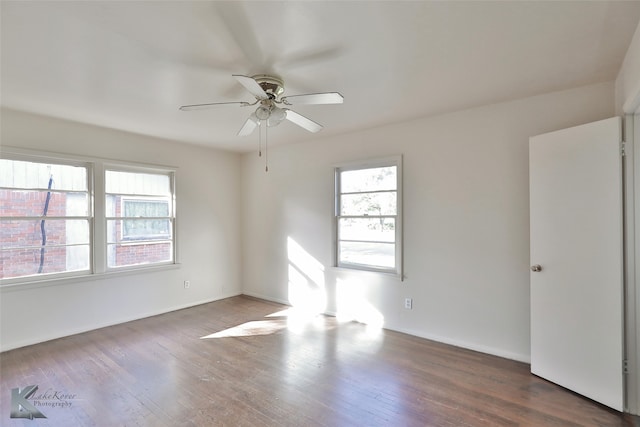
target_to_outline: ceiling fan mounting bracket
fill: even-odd
[[[284,84],[283,80],[277,77],[263,74],[253,75],[252,77],[261,87],[269,96],[271,99],[275,99],[284,92]]]

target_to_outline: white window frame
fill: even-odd
[[[67,283],[71,280],[83,280],[98,279],[105,275],[137,273],[135,271],[149,271],[179,267],[176,201],[176,176],[177,168],[163,165],[153,165],[120,161],[108,159],[31,150],[7,146],[3,146],[0,158],[6,159],[87,167],[87,178],[88,184],[90,225],[89,223],[90,266],[89,270],[23,276],[0,279],[0,288],[9,289],[15,286],[44,286]],[[107,269],[107,233],[106,228],[105,173],[106,169],[145,173],[163,173],[170,176],[172,225],[172,261],[134,265]]]
[[[403,220],[402,155],[366,160],[335,165],[334,170],[334,214],[333,225],[334,231],[333,235],[334,239],[333,249],[334,257],[334,266],[338,268],[375,272],[396,276],[402,279],[403,275]],[[376,168],[394,166],[396,167],[396,216],[386,215],[384,216],[395,218],[395,268],[378,267],[354,263],[342,262],[340,258],[339,244],[340,246],[339,226],[341,202],[342,195],[340,177],[341,172]]]
[[[83,167],[86,173],[87,214],[86,216],[49,216],[2,217],[2,219],[21,220],[41,220],[45,219],[49,221],[54,220],[83,220],[88,222],[89,234],[88,238],[89,252],[89,263],[88,268],[83,270],[42,273],[5,278],[0,278],[0,285],[6,284],[50,280],[56,278],[66,278],[86,275],[94,273],[93,250],[95,245],[94,232],[95,218],[92,200],[94,191],[92,178],[93,172],[93,164],[82,160],[42,154],[28,154],[3,150],[1,158],[13,161],[20,161],[43,164],[53,164],[66,166]],[[77,191],[54,190],[57,193],[77,193]],[[43,189],[21,188],[28,191],[48,191]],[[63,245],[66,246],[75,246],[73,245]]]
[[[119,271],[153,267],[154,266],[170,265],[176,263],[176,249],[177,245],[176,234],[176,212],[175,173],[175,169],[144,166],[137,166],[118,163],[106,163],[104,167],[102,175],[103,183],[102,199],[105,204],[104,210],[103,225],[104,240],[103,249],[104,253],[102,261],[104,266],[105,271]],[[129,218],[124,216],[118,217],[112,217],[106,216],[106,175],[107,171],[112,171],[136,173],[165,175],[169,177],[170,194],[169,207],[170,214],[168,218],[171,224],[171,239],[165,239],[171,241],[171,260],[158,262],[120,266],[109,267],[108,262],[108,248],[109,244],[107,234],[107,223],[111,220],[125,220]],[[123,199],[128,199],[137,200],[150,196],[142,194],[138,195],[121,195]],[[144,241],[138,240],[121,242],[123,246],[139,243]],[[154,244],[159,242],[150,241],[146,244]],[[141,218],[144,219],[153,219],[151,218]]]

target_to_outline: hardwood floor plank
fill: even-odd
[[[358,323],[342,323],[333,317],[317,316],[310,318],[299,317],[285,306],[241,296],[19,349],[0,354],[0,426],[168,426],[578,426],[634,426],[634,420],[530,374],[526,364],[470,351],[391,331],[375,330]],[[75,394],[68,407],[39,406],[47,419],[10,419],[11,388],[39,385],[37,393],[47,392]]]

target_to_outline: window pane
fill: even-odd
[[[166,200],[125,200],[123,201],[124,205],[124,217],[165,217],[169,216],[169,202]]]
[[[146,219],[148,220],[126,220],[122,221],[122,235],[123,239],[147,239],[161,237],[167,238],[170,237],[170,221],[167,219],[162,219],[152,220]]]
[[[395,244],[391,243],[378,243],[356,242],[339,242],[339,259],[340,263],[346,263],[378,268],[386,268],[391,269],[395,268]]]
[[[165,174],[154,174],[106,170],[106,192],[128,195],[146,195],[169,196],[171,192],[170,185],[170,177]]]
[[[397,177],[396,179],[397,169],[396,165],[387,167],[382,167],[342,171],[340,174],[341,193],[360,192],[388,190],[397,190]]]
[[[44,274],[65,272],[84,271],[88,271],[90,267],[90,254],[89,245],[82,245],[78,246],[46,247],[43,249],[3,249],[0,253],[0,278],[8,278]]]
[[[113,268],[127,266],[173,261],[173,251],[171,242],[139,242],[135,243],[108,244],[107,249],[108,268]]]
[[[339,240],[352,240],[374,242],[395,242],[395,218],[340,218],[338,224],[339,230]]]
[[[46,246],[88,244],[90,239],[89,230],[89,220],[53,220],[49,219],[41,220],[17,220],[4,220],[0,221],[0,238],[3,248],[36,247],[42,246],[44,241]]]
[[[396,192],[384,192],[382,193],[372,193],[350,194],[341,196],[341,215],[396,215]]]
[[[46,211],[46,216],[88,216],[88,193],[62,193],[53,191],[49,192],[45,191],[14,190],[0,189],[0,216],[22,217],[27,216],[42,216]],[[49,193],[49,199],[47,204],[47,197]]]
[[[31,189],[46,189],[50,188],[59,190],[72,191],[87,191],[87,169],[82,166],[77,166],[31,162],[6,159],[0,159],[0,187]],[[51,179],[51,186],[48,185]]]
[[[117,243],[122,241],[164,239],[171,239],[172,234],[171,219],[124,219],[120,220],[111,220],[107,221],[107,243]]]

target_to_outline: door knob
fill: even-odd
[[[539,272],[542,271],[542,267],[540,265],[536,264],[537,265],[532,265],[531,267],[531,271],[535,272]]]

